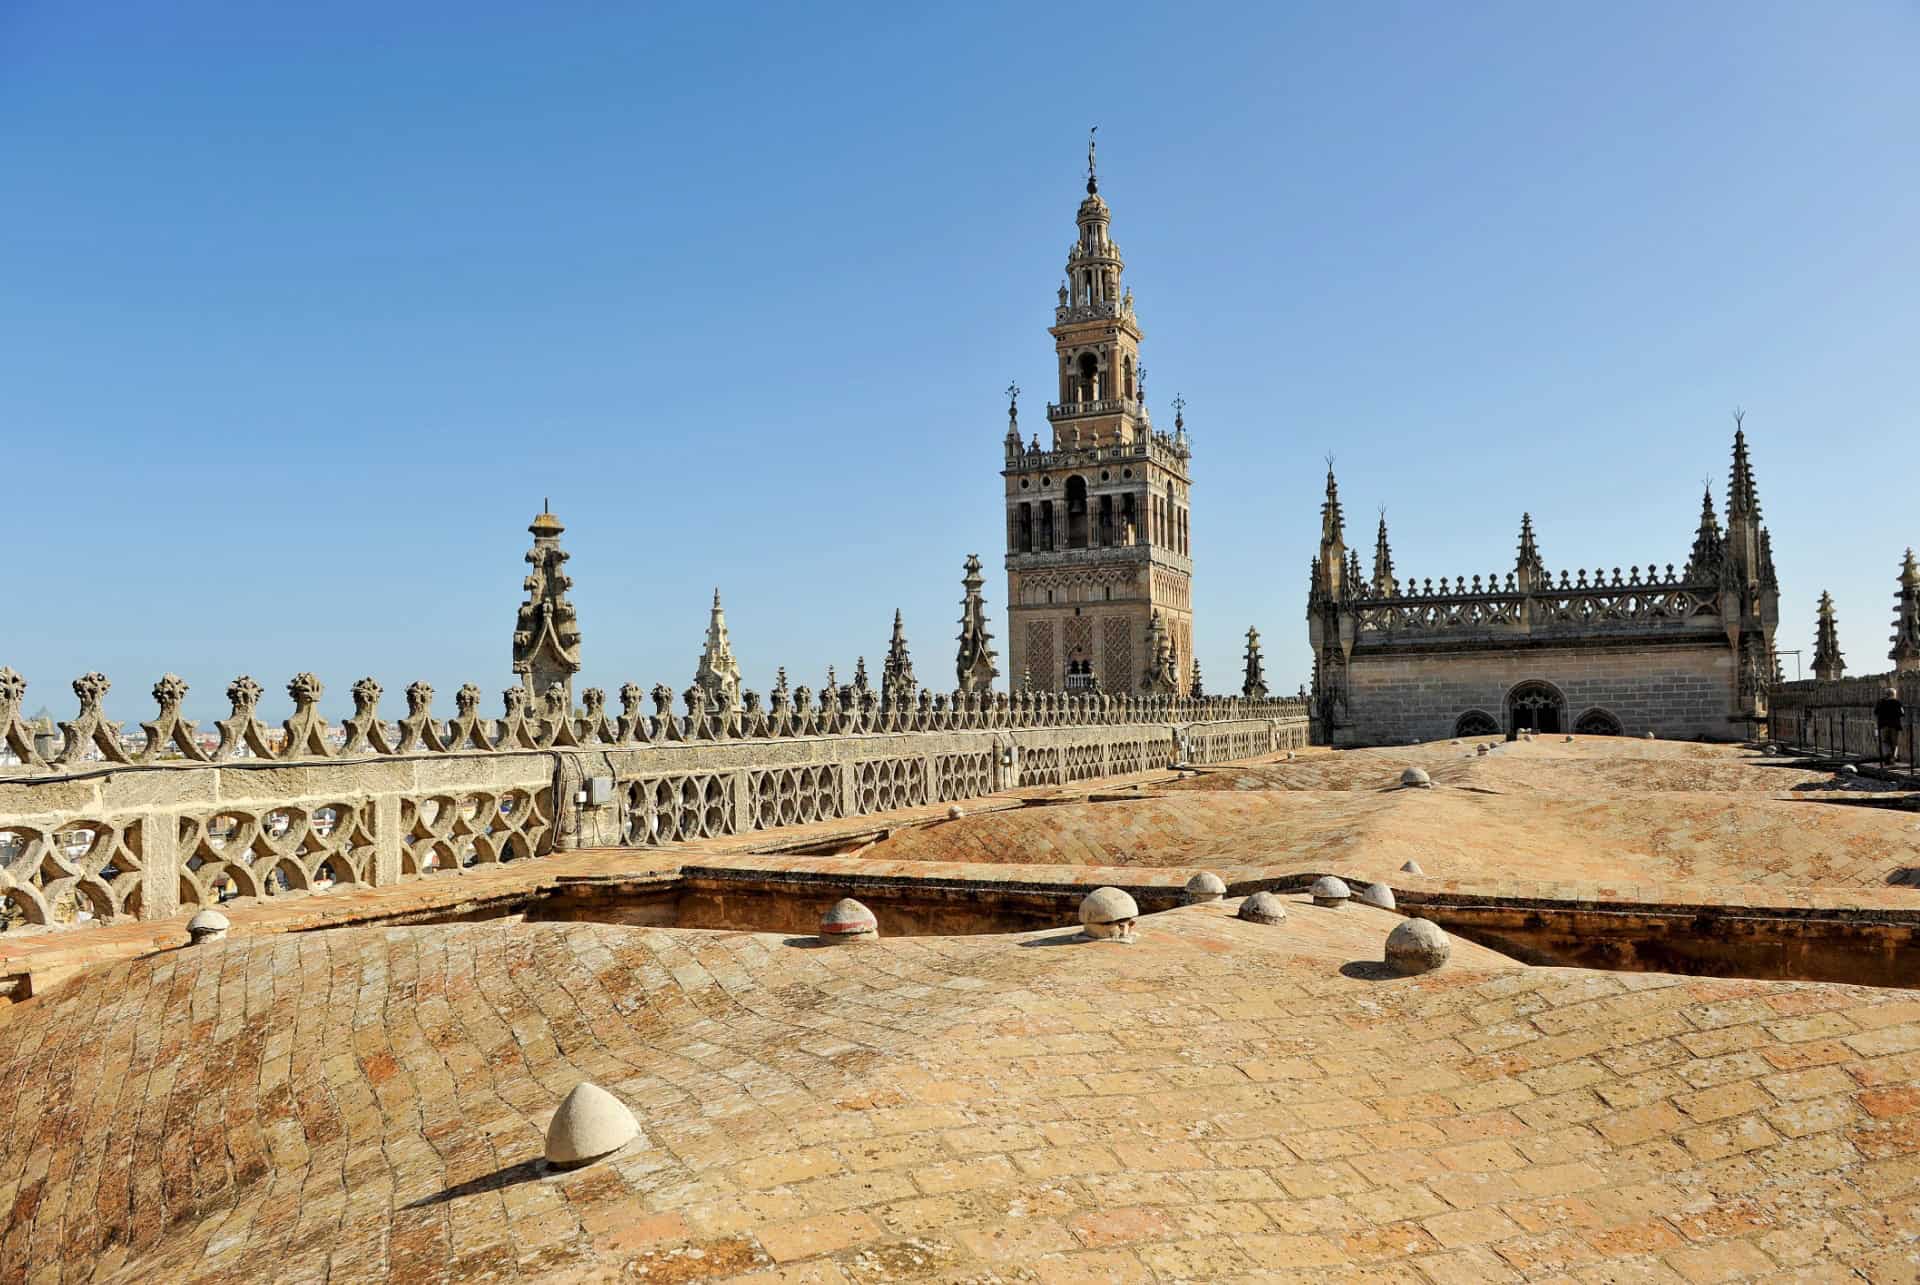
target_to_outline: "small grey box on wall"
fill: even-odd
[[[589,806],[603,806],[611,800],[613,789],[613,780],[611,776],[594,776],[587,781],[586,800]]]

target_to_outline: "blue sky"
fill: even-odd
[[[1384,503],[1402,574],[1448,576],[1509,569],[1523,507],[1553,568],[1684,561],[1707,476],[1722,496],[1734,406],[1743,406],[1783,584],[1782,648],[1809,646],[1817,594],[1830,588],[1853,669],[1882,669],[1900,551],[1920,538],[1912,500],[1920,330],[1920,13],[1911,3],[1166,6],[850,6],[77,4],[0,0],[0,431],[13,495],[0,659],[30,678],[29,705],[71,709],[70,678],[96,668],[116,679],[115,712],[137,717],[162,670],[188,677],[203,718],[243,670],[274,693],[299,669],[320,673],[335,717],[364,672],[386,684],[505,687],[528,522],[546,494],[567,524],[590,685],[690,681],[712,587],[721,585],[749,686],[879,659],[899,605],[923,680],[950,676],[964,555],[988,560],[990,613],[1004,642],[1000,444],[1008,379],[1046,396],[1053,294],[1073,227],[1088,125],[1100,124],[1102,178],[1142,321],[1157,419],[1183,394],[1194,439],[1197,649],[1212,687],[1237,684],[1243,630],[1259,624],[1276,686],[1306,678],[1303,603],[1327,451],[1363,548]]]

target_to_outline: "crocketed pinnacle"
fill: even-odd
[[[1833,602],[1829,593],[1823,590],[1818,604],[1816,634],[1812,668],[1816,678],[1825,681],[1833,681],[1841,677],[1845,668],[1844,659],[1837,642],[1837,627]]]
[[[704,647],[697,666],[695,684],[704,690],[712,707],[724,710],[740,708],[741,675],[737,661],[732,651],[719,589],[715,588]]]
[[[1323,527],[1322,544],[1344,543],[1344,518],[1333,468],[1329,463],[1326,482],[1326,496],[1322,507]]]
[[[1889,656],[1898,671],[1920,669],[1920,565],[1916,561],[1913,549],[1908,547],[1899,579],[1900,588],[1897,598],[1897,611]]]
[[[1397,585],[1389,542],[1387,526],[1382,508],[1380,515],[1374,556],[1372,585],[1375,595],[1381,597],[1391,597],[1397,595]]]
[[[1736,431],[1733,448],[1733,463],[1729,483],[1728,513],[1730,522],[1735,516],[1743,516],[1756,523],[1760,520],[1761,514],[1756,486],[1743,429],[1736,417]]]

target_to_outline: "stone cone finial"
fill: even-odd
[[[1401,774],[1399,779],[1400,785],[1404,788],[1431,788],[1432,782],[1429,774],[1422,768],[1415,766],[1408,766]]]
[[[1218,875],[1208,871],[1202,871],[1191,877],[1184,887],[1184,904],[1197,904],[1222,900],[1228,890],[1225,883]]]
[[[1387,965],[1397,974],[1407,976],[1435,970],[1445,964],[1450,956],[1450,943],[1445,933],[1430,920],[1410,918],[1397,925],[1387,938],[1384,954]]]
[[[1109,886],[1096,889],[1083,899],[1079,909],[1079,915],[1085,934],[1091,938],[1126,941],[1133,940],[1136,922],[1140,912],[1134,898],[1123,890]]]
[[[1376,882],[1369,885],[1360,892],[1359,899],[1362,903],[1391,911],[1396,908],[1396,901],[1392,889],[1385,884]]]
[[[1322,876],[1314,881],[1309,891],[1315,905],[1331,908],[1340,908],[1349,900],[1351,893],[1349,886],[1340,878],[1332,876]]]
[[[226,937],[230,927],[230,921],[224,913],[214,907],[198,911],[188,922],[187,930],[192,944],[197,945],[220,941]]]
[[[851,898],[844,898],[834,903],[822,917],[819,928],[819,940],[824,943],[837,944],[859,941],[872,941],[878,938],[877,918],[871,910],[858,900]]]
[[[555,1167],[574,1167],[617,1151],[640,1135],[638,1122],[624,1103],[599,1086],[583,1081],[575,1086],[561,1103],[550,1124],[545,1141],[545,1159]]]
[[[1286,921],[1287,913],[1283,900],[1271,891],[1259,891],[1245,898],[1236,912],[1238,918],[1251,922],[1269,925],[1276,925]]]

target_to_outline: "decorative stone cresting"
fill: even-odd
[[[1287,919],[1286,907],[1282,899],[1271,891],[1260,891],[1249,896],[1243,900],[1237,911],[1237,917],[1250,922],[1268,925],[1278,925]]]
[[[1410,766],[1401,773],[1400,782],[1401,788],[1432,788],[1432,782],[1428,773],[1423,769],[1416,766]]]
[[[198,912],[188,921],[187,930],[192,945],[208,944],[222,940],[227,936],[230,926],[228,916],[216,909],[208,908]]]
[[[25,838],[0,849],[0,893],[30,925],[79,931],[133,918],[165,921],[221,902],[392,885],[412,878],[448,876],[592,843],[649,848],[912,807],[961,805],[1012,788],[1057,785],[1139,772],[1181,756],[1191,763],[1219,763],[1280,753],[1307,744],[1309,723],[1303,702],[972,691],[889,700],[856,684],[817,694],[780,683],[767,704],[743,690],[739,710],[716,705],[697,687],[679,714],[672,688],[622,684],[617,717],[598,687],[583,691],[575,713],[558,678],[537,694],[518,682],[501,694],[502,717],[485,716],[480,686],[461,685],[452,717],[435,716],[433,687],[420,681],[405,687],[405,712],[384,713],[384,687],[369,676],[346,685],[352,711],[333,724],[322,713],[325,688],[317,674],[301,673],[285,685],[293,713],[282,722],[263,718],[263,684],[243,674],[225,687],[233,711],[206,737],[183,715],[189,685],[170,673],[151,686],[158,713],[134,726],[107,719],[103,704],[114,685],[97,673],[72,684],[80,709],[50,735],[23,719],[27,680],[0,666],[0,759],[12,761],[0,829]],[[589,780],[607,774],[614,787],[591,804],[579,798]],[[55,841],[51,815],[65,831],[90,831],[89,847]],[[92,802],[75,807],[73,776],[86,776]],[[235,762],[275,767],[276,771],[223,771]],[[61,918],[59,907],[77,905],[88,913]],[[393,760],[441,760],[418,768]]]
[[[1450,943],[1445,933],[1432,921],[1419,918],[1410,918],[1397,925],[1388,936],[1385,947],[1385,962],[1397,974],[1405,976],[1432,971],[1444,965],[1450,956]]]
[[[552,1119],[545,1140],[545,1158],[550,1165],[563,1168],[578,1166],[621,1149],[640,1135],[640,1129],[631,1111],[608,1091],[584,1080],[569,1092]]]
[[[1123,890],[1109,886],[1096,889],[1083,899],[1079,908],[1079,916],[1085,935],[1095,939],[1125,941],[1133,941],[1139,912],[1135,899]]]
[[[1391,911],[1397,907],[1392,889],[1385,884],[1376,882],[1368,885],[1359,895],[1359,899],[1362,903]]]
[[[1322,876],[1314,881],[1309,890],[1310,895],[1315,905],[1330,908],[1340,908],[1351,898],[1351,890],[1343,880],[1333,876]]]
[[[1227,890],[1225,882],[1217,874],[1207,871],[1202,871],[1191,877],[1183,888],[1183,899],[1185,904],[1198,904],[1218,901],[1224,898]]]
[[[877,919],[871,910],[858,900],[851,898],[843,898],[832,905],[820,920],[819,938],[823,943],[836,944],[878,940]]]

